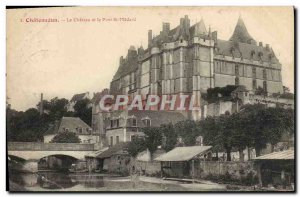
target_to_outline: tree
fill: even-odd
[[[136,157],[138,154],[138,153],[147,149],[146,145],[145,140],[144,138],[138,138],[136,139],[135,139],[129,143],[128,148],[128,152],[132,157]]]
[[[74,116],[74,114],[67,111],[67,108],[68,100],[64,98],[59,99],[57,96],[49,101],[45,100],[43,100],[43,104],[44,112],[48,114],[49,116],[50,121],[53,122],[56,120],[60,120],[63,116]],[[37,105],[38,110],[40,106],[40,101]]]
[[[142,127],[142,132],[144,132],[145,136],[145,144],[149,151],[151,155],[157,150],[157,147],[161,145],[162,141],[162,133],[159,127],[144,127],[143,129]]]
[[[74,104],[75,116],[78,117],[86,123],[91,126],[92,118],[92,109],[93,108],[89,107],[90,101],[89,99],[82,99],[84,100],[77,101],[75,105]]]
[[[227,154],[227,161],[231,161],[231,153],[233,146],[233,139],[234,121],[235,121],[231,115],[221,115],[218,119],[218,123],[222,132],[221,134],[221,138],[223,146]]]
[[[75,134],[77,133],[65,131],[63,132],[61,132],[54,136],[54,138],[49,142],[52,143],[80,143],[81,141],[81,139]]]
[[[251,137],[249,134],[249,132],[244,129],[244,126],[247,122],[247,116],[244,115],[246,114],[237,113],[233,113],[235,114],[232,114],[233,125],[232,132],[232,145],[238,150],[239,154],[240,161],[244,161],[244,157],[243,150],[245,150],[250,145]]]
[[[163,149],[167,151],[168,151],[172,150],[175,146],[176,145],[178,136],[177,135],[175,131],[174,127],[172,123],[168,123],[170,124],[161,125],[161,127],[160,128],[163,135]]]
[[[203,133],[203,142],[205,145],[209,145],[212,146],[212,151],[216,152],[216,155],[218,159],[218,152],[222,150],[223,149],[222,138],[222,133],[220,129],[220,125],[218,124],[217,117],[212,117],[210,116],[205,119],[200,121],[200,125]]]
[[[178,122],[174,125],[174,127],[175,131],[178,136],[182,137],[183,141],[185,145],[190,146],[195,145],[196,139],[200,134],[201,136],[201,130],[198,124],[196,124],[196,122],[192,120],[186,120]]]
[[[248,133],[250,140],[249,142],[251,146],[255,148],[256,152],[256,156],[261,156],[261,150],[266,147],[267,143],[274,145],[280,141],[282,136],[285,131],[291,134],[294,133],[294,111],[290,109],[278,108],[267,108],[266,106],[259,104],[255,105],[248,105],[244,106],[244,110],[239,113],[243,113],[246,117],[244,118],[243,125],[244,132]]]
[[[18,112],[14,110],[10,109],[7,109],[7,127],[8,141],[24,141],[28,142],[33,141],[42,141],[43,139],[43,133],[47,130],[49,122],[47,114],[40,115],[38,110],[34,108],[30,108],[24,112]]]

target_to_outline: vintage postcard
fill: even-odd
[[[67,191],[96,192],[238,192],[295,192],[295,147],[294,32],[294,7],[87,7],[74,7],[6,7],[7,75],[7,97],[6,105],[8,190],[12,192],[63,192]]]

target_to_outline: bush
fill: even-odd
[[[79,143],[81,142],[80,138],[75,134],[77,133],[65,131],[63,132],[61,132],[54,136],[54,138],[49,142],[52,143]]]
[[[254,185],[258,183],[258,178],[252,171],[246,176],[241,178],[240,180],[238,179],[233,178],[227,171],[226,174],[222,175],[212,175],[211,173],[206,176],[205,179],[210,180],[214,182],[225,184],[232,184],[248,186]]]

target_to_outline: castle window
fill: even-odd
[[[119,119],[117,119],[116,122],[116,127],[119,127]]]
[[[266,93],[267,91],[267,82],[265,80],[263,83],[263,88]]]
[[[239,67],[237,63],[235,66],[235,75],[238,76],[239,74]]]
[[[116,144],[120,143],[119,142],[119,136],[116,136]]]
[[[252,72],[253,78],[256,78],[256,68],[254,67],[252,67]]]
[[[266,69],[264,69],[263,72],[263,78],[266,79],[267,77]]]
[[[110,146],[113,146],[113,136],[111,136],[110,139]]]
[[[239,78],[237,76],[235,79],[235,85],[239,85]]]
[[[145,117],[147,118],[142,119],[142,121],[144,125],[144,126],[149,127],[151,126],[151,121],[149,117]]]
[[[252,83],[252,89],[255,90],[256,90],[257,86],[257,84],[256,80],[253,80]]]
[[[133,118],[132,121],[132,126],[137,126],[137,122],[136,118]]]
[[[137,125],[137,119],[135,117],[131,117],[127,119],[127,125],[130,127],[136,127]]]

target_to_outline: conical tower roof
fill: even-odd
[[[240,16],[239,18],[233,34],[230,39],[230,41],[235,41],[245,43],[251,43],[252,41],[256,42],[255,41],[248,32],[243,20]]]
[[[207,32],[205,24],[202,18],[201,21],[196,24],[195,27],[195,34],[196,36],[201,35],[207,35]]]

